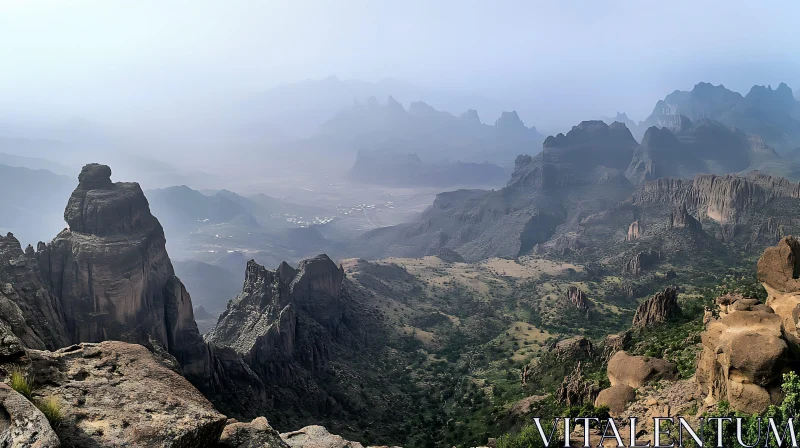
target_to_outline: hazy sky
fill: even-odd
[[[796,89],[800,86],[800,0],[756,0],[585,1],[355,0],[213,0],[0,0],[0,115],[71,117],[80,116],[95,120],[135,120],[139,117],[169,116],[192,104],[195,113],[209,100],[257,92],[285,82],[331,75],[369,80],[390,77],[431,88],[463,91],[521,103],[537,113],[536,121],[579,120],[626,110],[634,119],[644,119],[656,100],[675,89],[689,89],[698,81],[711,81],[745,93],[753,83],[774,85],[784,80]]]

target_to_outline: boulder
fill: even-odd
[[[280,434],[270,426],[265,417],[259,417],[248,423],[239,422],[234,419],[229,420],[222,432],[220,439],[218,444],[220,448],[287,448],[288,446],[281,438]]]
[[[800,242],[794,236],[789,236],[782,239],[776,246],[765,249],[757,264],[757,272],[758,280],[763,284],[770,296],[780,293],[787,293],[800,292]]]
[[[730,312],[720,319],[711,321],[701,336],[703,348],[698,360],[696,375],[696,380],[701,392],[709,403],[724,400],[728,401],[734,409],[744,412],[753,413],[760,412],[777,401],[781,370],[787,365],[788,346],[783,336],[781,316],[761,309]]]
[[[677,289],[674,287],[668,287],[639,305],[634,316],[632,324],[633,328],[642,328],[666,321],[669,318],[679,313],[680,309],[677,302]]]
[[[634,356],[630,355],[625,351],[619,351],[609,360],[607,371],[609,380],[612,386],[621,385],[625,385],[635,388],[642,387],[648,383],[664,379],[669,380],[673,380],[677,379],[677,370],[676,365],[662,359],[643,356]]]
[[[628,404],[636,400],[636,395],[635,391],[632,387],[625,385],[617,385],[600,391],[594,403],[596,407],[605,406],[609,407],[609,413],[613,416],[620,416],[625,410]]]
[[[216,411],[210,402],[183,377],[171,369],[168,361],[156,356],[143,346],[113,341],[98,343],[84,343],[64,348],[54,352],[30,350],[23,362],[36,381],[36,394],[59,397],[63,405],[64,422],[55,429],[59,438],[65,446],[155,446],[188,447],[205,446],[218,440],[227,420],[225,416]],[[11,366],[3,366],[7,372]]]
[[[62,445],[46,418],[35,405],[4,383],[0,383],[0,410],[2,414],[0,418],[0,446],[6,447],[33,448],[56,448]]]

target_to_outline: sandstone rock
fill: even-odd
[[[0,383],[0,410],[2,414],[0,418],[0,446],[6,447],[33,448],[55,448],[60,447],[61,443],[45,417],[31,402],[4,383]]]
[[[218,444],[220,448],[285,448],[289,446],[281,439],[281,435],[269,425],[268,420],[262,416],[253,420],[249,423],[242,423],[235,420],[230,420],[224,428]]]
[[[680,309],[677,302],[677,289],[674,287],[669,287],[658,293],[638,306],[632,322],[633,328],[641,328],[650,326],[664,321],[680,312]]]
[[[48,245],[40,244],[36,254],[42,274],[63,308],[63,319],[68,339],[73,343],[119,340],[151,346],[151,340],[162,346],[179,361],[186,376],[199,385],[210,377],[208,355],[194,320],[191,298],[176,275],[166,251],[164,232],[158,221],[150,212],[147,200],[137,183],[112,183],[110,177],[111,169],[103,165],[91,164],[84,167],[79,177],[79,184],[73,193],[63,214],[70,228],[63,231]]]
[[[798,320],[800,316],[800,260],[800,242],[794,237],[784,237],[775,247],[767,247],[758,262],[757,269],[757,275],[768,294],[767,304],[782,320],[787,341],[791,344],[793,350],[797,351],[800,346],[800,332],[798,328]]]
[[[636,399],[636,395],[635,391],[632,387],[625,385],[617,385],[600,391],[594,403],[595,407],[606,406],[609,408],[609,413],[613,416],[620,416],[625,410],[628,404],[632,402]]]
[[[638,239],[640,235],[640,224],[638,220],[633,222],[629,226],[628,231],[626,237],[626,241],[632,242]]]
[[[583,336],[576,336],[571,338],[565,339],[555,344],[553,350],[557,358],[567,360],[578,360],[587,359],[593,357],[594,353],[593,345],[588,339]]]
[[[209,401],[183,377],[171,370],[143,346],[111,341],[99,343],[82,343],[53,352],[30,350],[24,362],[36,381],[36,394],[59,397],[62,401],[65,420],[56,430],[59,438],[65,446],[160,446],[184,447],[209,446],[219,439],[227,418],[215,410]]]
[[[696,377],[699,387],[708,402],[727,400],[735,410],[752,413],[762,411],[773,402],[773,396],[771,392],[779,387],[781,368],[786,365],[788,348],[783,336],[781,316],[762,310],[738,310],[708,324],[706,331],[701,335],[703,348],[698,361]]]
[[[624,351],[619,351],[609,361],[607,370],[609,380],[612,386],[621,385],[625,385],[635,388],[639,388],[651,382],[663,379],[672,380],[677,379],[677,369],[675,364],[666,361],[662,359],[642,356],[632,356]]]
[[[800,292],[800,242],[794,237],[791,236],[783,238],[775,247],[768,247],[764,252],[760,258],[757,265],[757,274],[759,279],[770,294]]]

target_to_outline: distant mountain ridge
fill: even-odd
[[[363,103],[358,102],[349,108],[342,110],[321,126],[318,133],[292,147],[294,152],[313,154],[319,157],[354,157],[358,151],[377,151],[400,154],[417,154],[424,163],[445,163],[462,162],[479,163],[486,162],[509,167],[517,154],[536,152],[545,138],[533,127],[526,127],[515,111],[503,112],[493,125],[482,124],[475,110],[468,110],[458,117],[446,112],[439,111],[420,101],[413,102],[407,110],[391,96],[381,105],[374,96]]]
[[[721,85],[715,86],[709,83],[700,82],[690,91],[682,91],[676,90],[657,103],[652,113],[643,123],[645,127],[656,126],[674,126],[676,120],[682,115],[693,121],[704,118],[718,121],[724,124],[734,126],[748,133],[760,135],[766,143],[780,151],[786,151],[800,146],[800,103],[794,97],[791,89],[783,82],[776,89],[762,86],[753,86],[748,94],[744,96]]]

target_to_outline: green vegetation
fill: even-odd
[[[749,414],[733,411],[727,402],[719,402],[717,410],[703,415],[706,419],[723,417],[742,418],[742,437],[744,443],[778,448],[768,426],[767,419],[772,417],[778,430],[782,434],[791,418],[793,423],[795,433],[800,433],[800,423],[796,420],[800,412],[800,377],[794,372],[790,372],[783,375],[782,389],[785,396],[780,406],[771,406],[762,414]],[[736,423],[728,423],[723,426],[723,446],[740,446],[736,438]],[[706,435],[706,440],[717,440],[717,421],[707,421],[703,429]],[[759,418],[763,420],[759,426]],[[759,443],[754,443],[757,439]]]
[[[10,374],[10,387],[18,393],[33,403],[45,416],[53,428],[58,427],[62,422],[64,418],[63,406],[60,400],[54,396],[49,396],[42,398],[38,398],[34,397],[35,388],[33,378],[24,372],[19,368],[14,368]]]
[[[11,388],[29,400],[33,400],[34,384],[33,379],[19,368],[16,368],[11,371],[10,378],[10,384]]]
[[[542,448],[545,446],[535,425],[531,424],[524,427],[518,432],[514,434],[506,434],[497,440],[497,448]],[[561,433],[557,430],[553,437],[557,440],[561,437]],[[544,423],[543,428],[548,436],[548,429]]]
[[[53,428],[60,426],[63,421],[64,417],[63,407],[60,399],[54,396],[49,396],[35,401],[37,407],[45,416]]]

